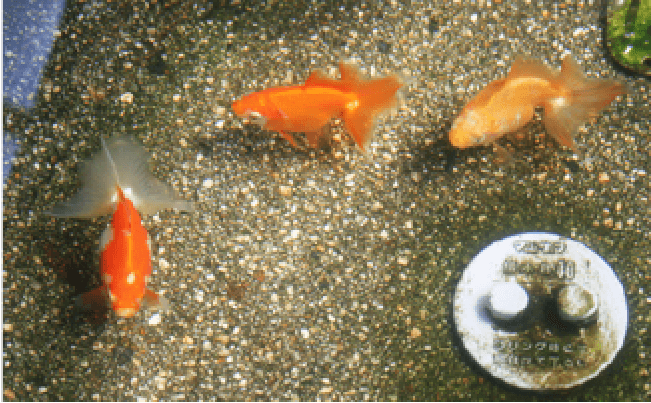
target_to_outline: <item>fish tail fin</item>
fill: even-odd
[[[68,201],[56,205],[48,214],[55,216],[86,218],[99,216],[112,213],[116,199],[116,184],[133,203],[134,207],[143,214],[153,214],[160,210],[170,208],[187,211],[194,211],[193,203],[176,197],[172,188],[154,177],[149,170],[148,160],[149,156],[144,147],[128,137],[115,136],[106,141],[102,140],[104,152],[99,153],[81,165],[82,187],[80,191]],[[113,172],[112,176],[106,173]]]
[[[102,145],[102,149],[103,149],[106,155],[108,161],[110,165],[112,171],[115,178],[116,183],[119,183],[119,175],[114,161],[112,157],[109,149],[103,137],[101,136],[100,135],[100,140]]]
[[[573,134],[577,128],[591,117],[597,116],[599,112],[613,101],[617,96],[622,95],[627,91],[625,85],[615,80],[603,79],[593,79],[585,77],[580,67],[569,55],[563,61],[560,75],[556,78],[561,92],[569,95],[562,97],[554,98],[547,101],[544,106],[545,110],[543,122],[549,133],[563,146],[576,150]]]
[[[192,202],[181,199],[176,196],[172,187],[154,177],[149,168],[149,155],[143,145],[128,137],[115,136],[111,138],[108,143],[107,148],[112,156],[113,165],[119,172],[119,186],[133,203],[136,210],[143,214],[152,214],[165,209],[175,209],[183,211],[193,211],[194,207]]]
[[[101,216],[109,214],[113,211],[115,202],[114,198],[116,186],[119,182],[116,166],[106,145],[103,138],[101,137],[102,145],[105,151],[95,155],[89,159],[80,163],[79,168],[82,186],[80,190],[72,197],[67,201],[59,203],[46,213],[47,214],[58,217],[65,217],[88,218]],[[113,175],[109,174],[111,171]]]
[[[349,104],[345,106],[343,116],[345,128],[349,131],[360,148],[364,150],[371,138],[374,126],[374,120],[385,111],[394,108],[398,105],[398,91],[405,85],[399,77],[394,75],[382,78],[367,80],[359,80],[357,70],[352,66],[341,63],[340,67],[342,78],[342,82],[349,82],[353,85],[351,89],[358,95],[358,102]]]

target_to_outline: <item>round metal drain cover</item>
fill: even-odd
[[[489,373],[509,384],[521,388],[535,390],[567,389],[580,384],[598,375],[614,358],[623,345],[628,321],[628,310],[623,286],[607,263],[583,244],[551,233],[522,233],[493,243],[481,252],[470,262],[457,287],[454,299],[454,322],[463,345],[476,362]]]

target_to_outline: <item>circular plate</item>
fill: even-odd
[[[483,250],[470,262],[457,287],[454,298],[454,320],[459,335],[465,348],[478,364],[492,375],[513,386],[533,390],[555,390],[572,388],[596,376],[609,365],[623,345],[628,321],[628,310],[623,286],[607,263],[583,244],[551,233],[522,233],[493,243]],[[520,315],[515,323],[510,323],[494,318],[488,305],[494,285],[515,281],[527,291],[530,300],[526,315]],[[590,322],[569,322],[559,315],[559,294],[568,286],[579,286],[596,297],[597,311]]]

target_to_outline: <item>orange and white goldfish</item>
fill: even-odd
[[[625,93],[625,86],[615,80],[586,78],[577,63],[569,56],[564,57],[560,73],[553,72],[541,62],[520,56],[515,61],[507,77],[492,82],[475,96],[464,108],[453,124],[449,136],[451,144],[456,147],[462,149],[474,146],[485,146],[491,144],[503,135],[514,131],[522,127],[533,118],[535,108],[542,106],[544,110],[543,123],[549,133],[561,145],[576,151],[576,146],[573,136],[575,130],[591,116],[596,116],[600,110],[610,104],[616,97]]]
[[[363,151],[372,137],[374,119],[383,112],[396,106],[398,90],[405,84],[395,75],[382,78],[366,80],[361,78],[358,69],[351,65],[340,62],[341,79],[328,78],[318,71],[313,72],[303,85],[270,88],[265,90],[247,95],[234,102],[231,109],[238,115],[244,117],[253,117],[259,119],[264,129],[277,131],[294,146],[296,145],[292,132],[304,132],[311,147],[317,147],[324,127],[332,118],[343,118],[344,126]]]
[[[100,272],[103,285],[80,296],[79,302],[85,309],[98,308],[109,304],[119,317],[132,317],[142,305],[167,308],[166,300],[147,288],[146,284],[151,274],[151,242],[148,234],[141,222],[141,217],[138,211],[152,213],[165,208],[173,208],[189,211],[193,210],[193,203],[175,198],[172,189],[155,178],[147,169],[147,154],[143,147],[126,138],[114,137],[106,144],[102,138],[104,151],[81,165],[83,188],[68,201],[58,204],[48,213],[54,216],[86,218],[100,216],[113,211],[112,219],[100,239]]]

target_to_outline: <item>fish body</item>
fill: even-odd
[[[544,107],[543,122],[547,130],[560,145],[576,150],[573,132],[591,116],[595,116],[618,96],[625,93],[625,86],[617,81],[604,79],[589,79],[584,76],[579,66],[568,56],[563,61],[560,73],[555,73],[538,61],[522,57],[517,58],[506,78],[492,82],[475,96],[465,107],[453,123],[449,136],[451,144],[456,147],[462,149],[474,146],[485,146],[491,144],[500,137],[522,127],[534,117],[535,108]]]
[[[316,147],[327,123],[334,118],[342,118],[345,127],[362,150],[366,147],[372,136],[374,119],[386,110],[397,106],[397,93],[404,83],[396,76],[367,80],[361,78],[357,69],[351,65],[340,63],[341,79],[328,78],[318,71],[313,72],[303,85],[270,88],[262,91],[246,95],[232,104],[233,111],[239,116],[259,118],[263,127],[268,130],[277,131],[295,147],[296,143],[291,133],[300,132],[305,133],[311,147]]]
[[[140,215],[131,201],[125,197],[122,191],[118,186],[117,191],[119,199],[111,221],[101,237],[100,244],[100,272],[103,284],[98,288],[82,295],[80,302],[88,308],[109,303],[119,317],[131,317],[138,311],[143,300],[147,296],[146,302],[150,305],[158,305],[160,301],[158,296],[152,291],[146,288],[152,269],[151,264],[150,241],[148,233],[142,225]]]
[[[193,211],[192,203],[176,198],[172,189],[155,178],[147,169],[147,154],[142,146],[127,138],[113,137],[106,144],[102,138],[104,151],[81,164],[82,188],[70,200],[58,204],[48,213],[53,216],[65,217],[89,218],[112,214],[110,223],[100,238],[100,270],[102,285],[80,296],[78,303],[84,308],[97,310],[108,305],[121,317],[131,317],[144,305],[155,307],[166,307],[166,301],[145,286],[152,272],[150,239],[141,222],[141,212],[151,214],[165,208]]]

